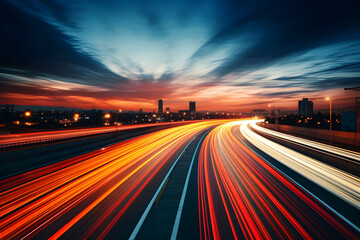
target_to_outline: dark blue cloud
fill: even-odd
[[[195,56],[203,51],[208,52],[237,35],[251,35],[251,41],[250,46],[237,52],[233,52],[228,58],[224,59],[222,64],[213,70],[209,75],[215,75],[219,78],[235,72],[246,72],[265,67],[287,57],[321,46],[343,41],[354,40],[360,40],[360,22],[359,5],[358,1],[344,1],[340,2],[330,1],[265,1],[259,2],[258,9],[245,17],[240,17],[240,20],[234,24],[227,26],[219,30],[217,34],[198,50]]]
[[[89,53],[85,53],[77,49],[76,45],[76,40],[64,34],[53,26],[23,11],[8,3],[1,1],[0,6],[1,11],[0,18],[0,36],[1,40],[0,57],[0,68],[8,68],[7,73],[28,77],[33,77],[50,76],[54,78],[70,79],[71,81],[96,85],[108,85],[126,81],[126,79],[113,73],[109,70],[99,61]],[[56,5],[55,7],[58,11],[60,5]],[[23,70],[19,75],[18,69]],[[13,73],[10,69],[14,69]]]

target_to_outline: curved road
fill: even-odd
[[[296,238],[360,239],[359,218],[360,181],[359,177],[272,141],[254,132],[250,126],[256,121],[237,121],[221,120],[200,122],[158,131],[131,139],[97,150],[5,179],[0,181],[0,239],[26,239],[34,237],[41,239],[82,239],[86,238],[111,239],[174,239],[178,237],[210,239],[253,239]],[[359,159],[359,153],[304,141],[303,146],[311,144],[313,148],[322,148],[323,154],[339,155],[339,162],[342,158],[351,159],[357,166]],[[288,139],[301,143],[302,139],[293,139]],[[197,222],[189,228],[188,222]],[[289,138],[289,134],[276,137]],[[334,205],[342,206],[339,211]]]
[[[353,214],[355,219],[359,217],[360,183],[359,178],[284,147],[260,136],[251,130],[248,125],[255,121],[243,121],[224,124],[214,129],[205,139],[199,156],[198,179],[198,194],[201,238],[208,239],[226,239],[230,238],[241,239],[273,239],[286,238],[297,239],[301,238],[354,239],[359,238],[359,227],[347,219],[313,194],[299,185],[264,158],[249,148],[249,143],[267,153],[267,158],[272,158],[332,193],[354,206],[355,210]],[[340,200],[337,204],[343,204]]]

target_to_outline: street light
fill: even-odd
[[[279,107],[275,106],[275,110],[274,114],[275,116],[275,120],[276,130],[278,130],[278,108]],[[272,116],[271,112],[272,108],[271,110],[272,105],[270,104],[268,104],[268,106],[270,109],[270,115]]]
[[[74,120],[77,121],[78,121],[79,117],[79,114],[77,113],[75,114],[74,115]]]
[[[117,113],[116,111],[116,133],[117,135],[118,127],[118,112],[122,113],[122,111],[120,108]]]
[[[30,117],[31,116],[31,112],[30,111],[26,111],[25,114],[26,117]]]
[[[360,97],[355,97],[356,111],[356,127],[355,144],[356,146],[360,146]],[[344,88],[345,91],[351,90],[356,91],[360,91],[360,87],[352,87],[350,88]]]
[[[328,101],[329,101],[330,107],[330,146],[332,143],[332,102],[330,97],[326,97],[325,100]]]

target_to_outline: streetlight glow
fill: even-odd
[[[30,117],[31,116],[31,112],[30,111],[26,111],[25,114],[26,117]]]
[[[110,118],[110,114],[108,113],[106,113],[104,117],[106,118]]]
[[[330,113],[329,111],[330,117],[329,123],[330,127],[330,146],[332,143],[332,102],[330,97],[326,97],[325,100],[328,101],[329,101],[330,107]]]

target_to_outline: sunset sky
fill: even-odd
[[[197,110],[249,111],[255,108],[267,108],[268,103],[286,110],[296,110],[298,100],[304,97],[315,98],[315,108],[326,108],[329,104],[322,99],[327,96],[334,98],[334,107],[341,108],[353,103],[356,92],[345,92],[343,87],[360,87],[360,10],[359,1],[288,1],[261,0],[247,1],[209,0],[139,1],[133,0],[107,1],[59,1],[51,0],[7,1],[0,2],[0,104],[39,105],[89,109],[95,107],[99,109],[143,109],[148,112],[156,109],[157,99],[164,98],[164,107],[169,105],[172,110],[186,109],[190,100],[197,101]]]

